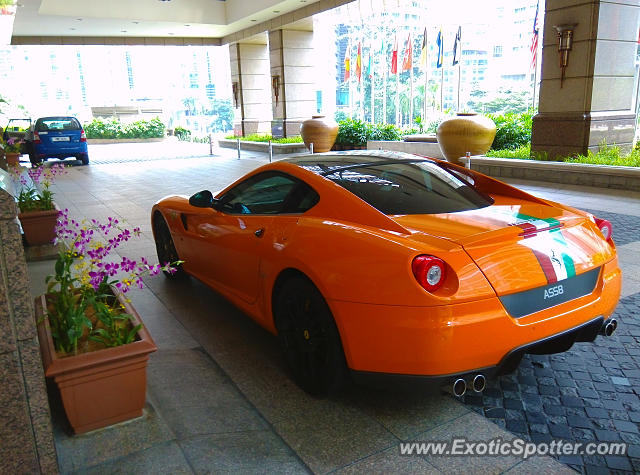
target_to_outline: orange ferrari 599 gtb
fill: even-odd
[[[219,292],[279,338],[287,362],[297,383],[312,395],[336,391],[349,376],[356,381],[393,380],[451,385],[454,394],[461,395],[468,388],[481,392],[486,378],[514,370],[525,353],[544,354],[565,351],[575,342],[593,341],[598,334],[611,335],[618,323],[611,317],[620,296],[621,277],[610,223],[582,211],[535,197],[494,179],[447,162],[399,153],[366,151],[295,156],[260,167],[214,195],[206,189],[190,197],[172,196],[160,200],[152,209],[152,224],[160,262],[185,261],[177,276],[191,274]]]

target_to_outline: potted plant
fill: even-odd
[[[20,212],[18,216],[28,245],[39,245],[52,243],[56,236],[55,229],[59,211],[53,200],[53,192],[49,189],[56,177],[67,172],[62,164],[57,164],[51,167],[40,166],[27,169],[16,166],[10,167],[10,172],[18,192],[17,201]]]
[[[35,299],[36,315],[45,376],[54,380],[59,389],[66,415],[74,432],[78,434],[140,416],[145,403],[146,387],[146,368],[149,354],[156,350],[156,346],[125,294],[131,287],[142,286],[142,275],[155,275],[162,271],[173,273],[176,269],[167,263],[151,265],[143,258],[136,260],[113,255],[115,250],[123,243],[140,234],[139,227],[132,230],[123,228],[117,219],[111,218],[105,223],[93,220],[80,223],[70,218],[66,209],[60,212],[56,232],[64,248],[59,252],[55,265],[55,273],[47,278],[47,294]]]
[[[6,159],[7,165],[11,166],[15,166],[19,165],[19,158],[21,154],[21,147],[24,142],[23,140],[19,140],[15,138],[11,137],[4,141],[0,142],[4,151]]]

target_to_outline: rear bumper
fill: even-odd
[[[88,148],[86,142],[66,144],[63,146],[44,146],[41,144],[34,144],[33,150],[38,158],[63,158],[88,153]]]
[[[429,379],[436,382],[473,372],[489,375],[514,369],[523,354],[532,352],[549,353],[565,351],[576,341],[592,341],[606,319],[614,312],[620,295],[621,275],[616,258],[603,266],[593,293],[517,319],[510,316],[497,297],[478,301],[438,307],[415,307],[372,305],[328,300],[340,332],[348,365],[358,379],[375,376],[368,373],[387,374]]]
[[[418,387],[436,388],[446,384],[450,384],[460,378],[471,380],[476,374],[481,374],[488,378],[510,373],[516,369],[525,354],[551,354],[566,351],[576,342],[593,342],[601,331],[607,320],[600,316],[590,321],[571,329],[535,342],[530,343],[514,349],[507,353],[497,365],[477,368],[467,371],[444,375],[427,376],[358,371],[350,371],[355,382],[362,384],[379,387],[388,387],[412,389]]]

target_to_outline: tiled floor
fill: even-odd
[[[67,436],[60,414],[55,415],[56,439],[61,471],[169,473],[238,472],[367,472],[486,473],[516,472],[572,473],[568,467],[548,457],[535,457],[525,461],[512,457],[470,457],[400,456],[398,444],[402,441],[430,441],[464,437],[471,440],[511,439],[515,436],[478,413],[478,406],[464,405],[448,396],[373,390],[354,386],[339,398],[319,400],[309,397],[290,381],[283,364],[276,339],[207,287],[193,279],[172,283],[161,277],[147,281],[147,288],[133,293],[132,298],[160,349],[150,360],[147,411],[141,419],[78,437]],[[190,194],[204,188],[217,189],[266,161],[258,154],[238,160],[228,153],[221,157],[147,161],[75,167],[55,185],[57,202],[76,216],[104,218],[113,214],[143,228],[143,237],[123,250],[126,255],[155,257],[148,215],[152,203],[170,193]],[[577,206],[640,216],[640,195],[564,187],[560,190],[538,183],[519,183],[529,191]],[[640,278],[638,254],[621,252],[625,271],[633,284]],[[31,263],[33,293],[42,292],[42,277],[50,270],[51,262]],[[634,294],[631,287],[625,289],[626,295]]]

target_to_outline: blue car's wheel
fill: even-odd
[[[83,153],[85,154],[81,154],[77,155],[77,159],[81,161],[82,165],[87,165],[89,164],[89,160],[88,153]]]

